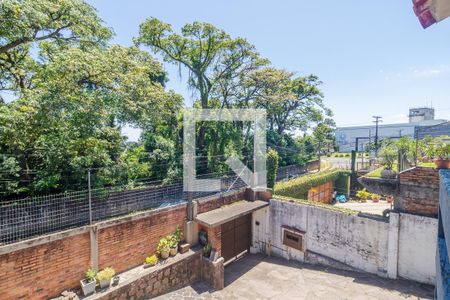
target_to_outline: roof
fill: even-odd
[[[261,208],[268,206],[269,202],[259,200],[253,201],[242,200],[226,206],[203,213],[197,215],[195,219],[197,222],[208,227],[215,227],[237,218],[243,216]]]

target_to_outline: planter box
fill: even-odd
[[[87,283],[86,279],[84,279],[80,281],[81,286],[84,296],[87,296],[94,293],[95,292],[96,282],[95,280],[88,282]]]
[[[111,283],[111,279],[106,279],[108,280],[104,279],[106,280],[101,280],[100,283],[100,288],[107,288],[109,287]]]
[[[178,247],[174,247],[170,249],[170,256],[175,256],[178,252]]]

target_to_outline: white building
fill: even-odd
[[[378,130],[378,139],[381,140],[385,138],[398,138],[402,136],[407,136],[414,137],[415,130],[419,127],[432,126],[446,122],[447,121],[442,119],[434,120],[434,108],[424,108],[413,108],[409,110],[409,123],[387,124],[380,124]],[[368,125],[366,126],[338,127],[335,132],[336,136],[336,142],[340,152],[349,152],[356,149],[356,143],[358,139],[358,149],[359,151],[363,150],[365,145],[371,140],[373,143],[376,130],[375,125]]]

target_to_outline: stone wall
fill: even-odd
[[[201,279],[202,265],[201,251],[190,251],[185,254],[178,254],[175,258],[171,258],[164,264],[146,269],[138,268],[138,270],[133,270],[133,274],[124,274],[123,282],[119,283],[119,286],[110,288],[103,292],[97,293],[84,300],[101,300],[134,299],[146,299],[157,296],[193,283]]]
[[[330,266],[357,270],[375,274],[382,277],[396,278],[400,277],[433,285],[435,272],[434,261],[436,246],[434,235],[437,229],[437,219],[406,214],[391,213],[390,220],[380,220],[368,218],[310,205],[272,199],[268,208],[264,208],[253,213],[252,227],[253,235],[251,252],[256,253],[267,253],[269,241],[271,254],[294,260],[325,264]],[[287,227],[295,229],[299,232],[303,232],[303,251],[292,248],[283,244],[283,234],[282,230]]]
[[[203,257],[202,260],[202,279],[209,283],[210,287],[216,290],[220,290],[224,288],[224,259],[225,258],[221,257],[214,262],[208,259]]]

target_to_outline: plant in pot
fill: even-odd
[[[99,282],[101,288],[105,288],[109,287],[111,283],[111,279],[113,278],[115,274],[115,270],[110,267],[108,267],[97,273],[96,277],[98,282]]]
[[[386,199],[387,203],[392,203],[394,201],[394,197],[392,195],[388,195],[387,197],[386,195]]]
[[[366,202],[366,201],[368,198],[370,193],[365,190],[367,189],[361,189],[363,190],[359,190],[356,192],[356,196],[362,201],[360,202]]]
[[[170,251],[170,241],[166,238],[168,237],[163,237],[165,238],[161,238],[158,244],[157,248],[157,252],[160,256],[161,258],[166,259],[169,257]]]
[[[444,138],[446,137],[439,137],[441,138],[436,138],[434,142],[434,151],[436,156],[435,163],[436,167],[440,169],[449,169],[450,167],[450,137]]]
[[[178,241],[175,235],[174,234],[167,237],[168,241],[169,239],[170,249],[170,253],[169,251],[170,256],[175,256],[178,252]]]
[[[380,201],[381,197],[379,194],[371,194],[371,196],[372,202],[377,203]]]
[[[85,274],[85,278],[84,279],[80,281],[81,286],[84,296],[87,296],[95,292],[96,282],[96,270],[92,268],[89,268]]]
[[[203,248],[203,256],[208,257],[209,257],[211,252],[212,248],[211,244],[208,242]]]
[[[144,265],[145,269],[146,268],[157,265],[158,259],[156,255],[152,255],[147,257],[146,257]]]

